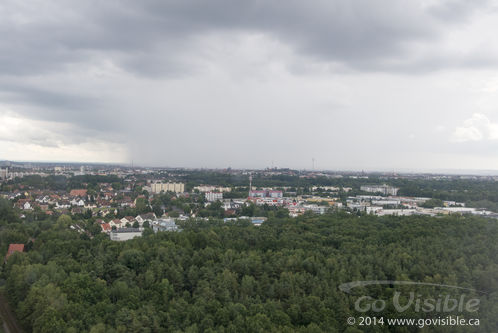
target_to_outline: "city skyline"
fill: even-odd
[[[242,167],[234,168],[230,166],[220,167],[187,167],[175,165],[156,165],[156,166],[133,163],[125,163],[93,162],[45,160],[46,161],[20,160],[13,161],[7,160],[0,160],[0,170],[8,170],[12,167],[17,168],[20,166],[30,168],[35,166],[42,169],[53,167],[67,167],[67,169],[84,167],[87,168],[110,167],[124,168],[140,170],[141,169],[148,170],[211,170],[221,172],[231,169],[241,171],[254,171],[256,172],[268,170],[290,170],[299,172],[316,173],[353,174],[363,174],[367,175],[371,174],[396,175],[438,175],[461,176],[498,176],[498,170],[488,169],[460,169],[456,168],[442,169],[389,168],[367,169],[369,168],[326,169],[309,167],[297,168],[293,168],[285,166],[269,166],[257,168]]]

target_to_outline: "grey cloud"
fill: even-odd
[[[205,1],[126,1],[117,2],[90,1],[86,2],[43,2],[39,11],[13,5],[13,0],[4,5],[6,18],[31,14],[28,23],[20,24],[12,18],[4,20],[0,27],[3,36],[0,42],[0,73],[22,75],[58,70],[69,64],[81,62],[93,57],[110,57],[129,71],[150,75],[174,75],[189,68],[189,64],[182,63],[181,56],[197,52],[193,37],[217,31],[255,31],[273,36],[292,46],[297,51],[313,59],[343,63],[352,68],[378,70],[389,70],[390,60],[394,60],[398,67],[402,64],[411,43],[436,41],[445,25],[441,22],[454,15],[461,18],[470,16],[475,7],[483,6],[483,1],[476,2],[448,1],[437,6],[424,9],[415,2],[403,2],[392,0],[374,1],[297,1],[275,2],[258,0],[237,2],[227,0]]]
[[[48,89],[25,85],[10,83],[0,83],[0,90],[9,101],[16,103],[25,104],[34,104],[40,107],[49,109],[54,111],[56,109],[62,109],[70,112],[72,110],[86,110],[94,108],[98,105],[98,101],[96,98],[86,97],[81,94],[71,94],[52,91]]]
[[[473,113],[477,98],[464,83],[468,78],[464,71],[478,68],[495,69],[498,63],[491,50],[486,55],[476,54],[468,40],[459,47],[445,49],[449,34],[479,20],[479,12],[488,8],[488,1],[434,1],[435,5],[423,7],[419,1],[379,0],[295,1],[261,1],[201,0],[165,1],[153,0],[91,1],[59,0],[36,2],[4,0],[0,5],[0,102],[27,118],[51,122],[49,133],[33,131],[27,138],[45,145],[58,145],[62,139],[72,143],[89,142],[93,139],[126,145],[135,161],[158,165],[259,167],[269,165],[308,167],[312,155],[323,166],[356,164],[385,165],[396,159],[391,151],[422,152],[456,151],[457,147],[447,142],[449,135],[436,137],[442,143],[434,144],[434,134],[424,137],[428,119],[451,128],[446,119],[464,119]],[[460,71],[456,79],[446,69]],[[457,87],[452,84],[455,80],[463,83]]]
[[[485,9],[489,9],[490,0],[476,0],[472,1],[462,0],[447,0],[445,1],[438,1],[433,5],[429,7],[428,12],[438,18],[446,21],[460,23],[467,20],[473,14],[477,11]]]
[[[59,147],[61,143],[72,144],[87,142],[94,139],[105,138],[112,142],[118,142],[123,139],[120,130],[123,119],[108,111],[111,106],[100,97],[91,95],[91,91],[70,92],[48,87],[40,87],[34,84],[23,84],[13,81],[9,83],[0,81],[0,99],[9,103],[11,107],[15,109],[17,114],[26,118],[50,123],[50,133],[43,131],[37,135],[33,129],[29,136],[22,136],[29,142],[44,146]]]
[[[10,83],[11,84],[0,83],[0,96],[11,104],[25,106],[21,109],[25,115],[29,115],[32,119],[48,120],[58,122],[75,122],[84,125],[88,122],[95,128],[102,123],[94,118],[102,108],[101,101],[94,97],[88,97],[81,93],[79,94],[49,90],[50,89],[33,86]],[[35,109],[31,109],[30,106],[35,106]]]

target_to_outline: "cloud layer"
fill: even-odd
[[[457,160],[479,153],[480,164],[466,166],[473,168],[498,168],[498,160],[493,157],[494,146],[487,143],[496,137],[497,106],[498,48],[493,32],[498,28],[496,8],[491,1],[345,1],[246,1],[236,3],[228,0],[204,1],[64,1],[60,0],[23,2],[7,0],[0,3],[0,102],[4,111],[0,126],[0,145],[7,146],[51,148],[43,157],[25,148],[25,153],[0,152],[0,159],[62,159],[66,156],[82,157],[86,160],[134,162],[152,165],[213,167],[263,167],[271,165],[309,168],[313,156],[320,168],[449,168]],[[462,143],[479,146],[461,148]]]
[[[498,123],[491,122],[489,118],[484,115],[479,113],[474,113],[472,117],[464,121],[463,125],[456,127],[452,137],[453,141],[458,142],[478,141],[489,140],[498,140]]]

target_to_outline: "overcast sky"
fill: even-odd
[[[318,169],[498,169],[498,4],[494,1],[431,1],[369,0],[315,1],[151,0],[137,1],[1,0],[0,8],[0,160],[119,162],[158,166],[197,167],[272,167],[311,168],[314,157]]]

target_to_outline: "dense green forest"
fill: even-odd
[[[37,175],[28,175],[21,178],[16,178],[9,182],[13,184],[21,184],[26,186],[44,190],[67,190],[91,187],[95,187],[100,183],[113,183],[118,184],[122,183],[122,179],[114,175],[103,176],[101,175],[85,175],[68,177],[60,175],[51,175],[44,177]],[[8,182],[1,185],[6,189],[8,188]]]
[[[394,286],[365,288],[348,295],[337,288],[342,283],[365,280],[392,280],[425,282],[452,285],[475,289],[483,292],[469,295],[480,299],[479,311],[469,315],[480,319],[480,332],[496,332],[498,327],[498,225],[496,220],[473,217],[452,216],[443,218],[354,216],[344,213],[319,216],[308,214],[296,219],[272,218],[259,227],[244,223],[224,224],[220,221],[200,223],[189,221],[182,226],[183,232],[168,232],[155,234],[149,230],[140,238],[125,242],[112,242],[104,233],[93,237],[70,230],[66,225],[49,220],[24,223],[17,221],[3,225],[0,235],[2,255],[10,242],[26,243],[27,252],[14,254],[3,267],[4,291],[18,318],[28,331],[41,332],[354,332],[418,332],[418,327],[348,326],[345,318],[360,315],[415,318],[433,316],[437,314],[409,311],[399,314],[389,307],[382,313],[358,313],[353,306],[361,293],[377,298],[390,299]],[[428,328],[437,332],[475,332],[471,327],[442,327]],[[435,287],[416,289],[419,294],[430,296],[446,292]],[[4,207],[1,214],[9,214],[8,209]]]

